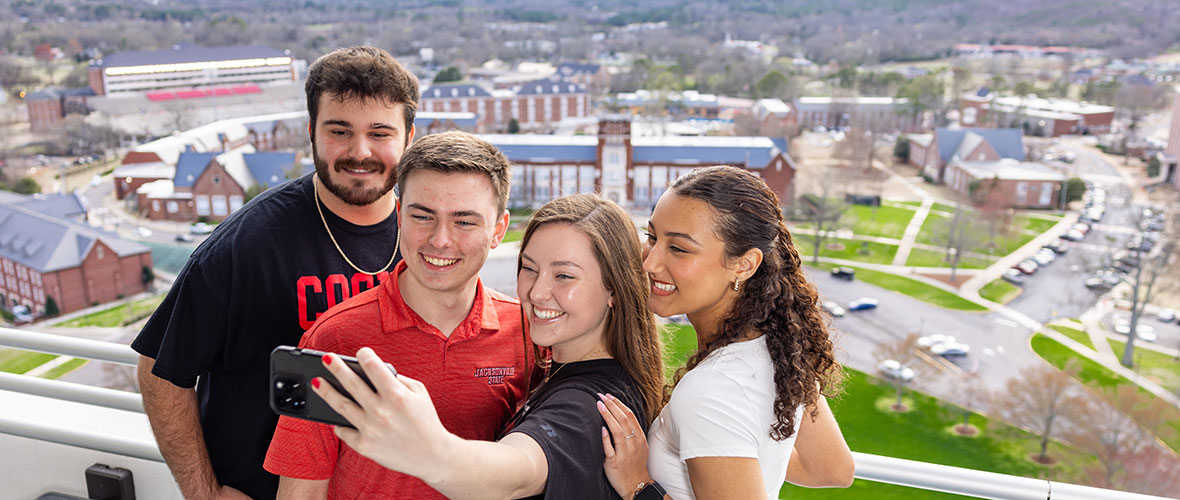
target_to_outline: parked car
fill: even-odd
[[[175,241],[185,243],[194,241],[194,237],[190,234],[184,233],[178,233],[175,237]]]
[[[1024,273],[1017,269],[1013,268],[1005,271],[1002,277],[1005,281],[1018,286],[1023,286],[1025,279]]]
[[[1060,235],[1059,238],[1069,241],[1075,242],[1080,241],[1084,238],[1084,234],[1074,230],[1068,230]]]
[[[1053,262],[1056,258],[1054,253],[1050,250],[1046,251],[1037,252],[1032,258],[1039,266],[1047,265]]]
[[[199,235],[208,234],[213,231],[213,226],[210,225],[204,222],[197,222],[192,225],[190,229],[191,233]]]
[[[904,382],[910,382],[916,376],[916,372],[912,369],[902,365],[899,361],[891,359],[885,359],[880,362],[877,367],[880,372],[886,377]]]
[[[136,228],[137,235],[141,238],[148,238],[152,236],[153,232],[148,228],[140,226]]]
[[[851,311],[857,311],[874,309],[878,307],[879,302],[876,298],[864,297],[863,298],[857,299],[849,303],[848,309]]]
[[[1059,255],[1065,255],[1068,251],[1068,246],[1065,242],[1059,241],[1053,241],[1047,244],[1043,247],[1051,250],[1055,253]]]
[[[933,334],[920,337],[917,342],[920,347],[929,348],[935,345],[950,342],[954,342],[957,340],[953,336],[941,334]]]
[[[1109,290],[1114,287],[1106,280],[1102,278],[1098,277],[1087,278],[1084,282],[1084,286],[1089,289],[1094,290]]]
[[[1071,225],[1070,229],[1080,232],[1084,235],[1089,233],[1091,229],[1091,225],[1081,222]]]
[[[1157,315],[1157,319],[1162,322],[1168,323],[1176,321],[1177,315],[1175,310],[1165,308],[1160,310]]]
[[[855,269],[847,267],[838,267],[831,270],[831,276],[834,278],[841,279],[847,281],[853,281],[855,274]]]
[[[957,342],[945,342],[931,346],[930,350],[932,354],[946,357],[951,356],[965,356],[969,353],[970,349],[969,345]]]
[[[1038,267],[1037,262],[1030,260],[1025,260],[1015,266],[1014,268],[1027,275],[1030,275],[1035,273]]]
[[[27,323],[33,321],[33,315],[27,306],[23,305],[16,305],[12,307],[11,311],[14,317],[15,323]]]
[[[837,303],[833,301],[823,301],[821,305],[824,311],[828,312],[832,316],[837,318],[845,316],[846,310]]]
[[[1152,326],[1144,324],[1138,324],[1135,329],[1137,338],[1150,342],[1154,342],[1158,339]],[[1119,334],[1127,336],[1130,332],[1130,322],[1128,318],[1120,318],[1115,322],[1114,331]]]

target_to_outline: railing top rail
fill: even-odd
[[[133,366],[137,365],[140,355],[126,345],[87,339],[83,339],[53,334],[0,327],[0,346],[5,346],[34,351],[65,355],[113,363]]]

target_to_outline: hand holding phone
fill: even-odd
[[[310,390],[310,381],[316,377],[320,377],[349,399],[353,399],[334,376],[323,366],[322,361],[325,352],[288,346],[279,346],[272,351],[270,369],[270,404],[273,411],[278,414],[328,424],[354,428],[350,422],[333,409],[321,398]],[[355,358],[351,356],[338,355],[340,359],[372,389],[376,390]],[[391,364],[385,363],[390,371],[396,375],[396,371]]]

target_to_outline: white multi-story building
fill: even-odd
[[[287,52],[263,46],[200,47],[189,45],[179,45],[167,50],[119,52],[92,62],[89,67],[89,82],[96,95],[111,95],[222,86],[229,93],[234,85],[282,81],[289,82],[297,80],[296,61]]]

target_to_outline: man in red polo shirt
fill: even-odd
[[[508,224],[509,165],[505,157],[492,145],[464,132],[447,132],[423,137],[402,155],[398,170],[400,246],[403,260],[380,286],[360,294],[325,313],[303,336],[299,346],[350,355],[368,345],[400,372],[424,383],[429,389],[441,421],[448,430],[466,439],[492,440],[526,395],[530,358],[522,328],[519,301],[482,286],[478,274],[490,250],[500,244]],[[279,499],[422,499],[445,498],[418,479],[383,468],[340,442],[330,426],[281,416],[264,464],[265,469],[281,476],[278,494]]]

